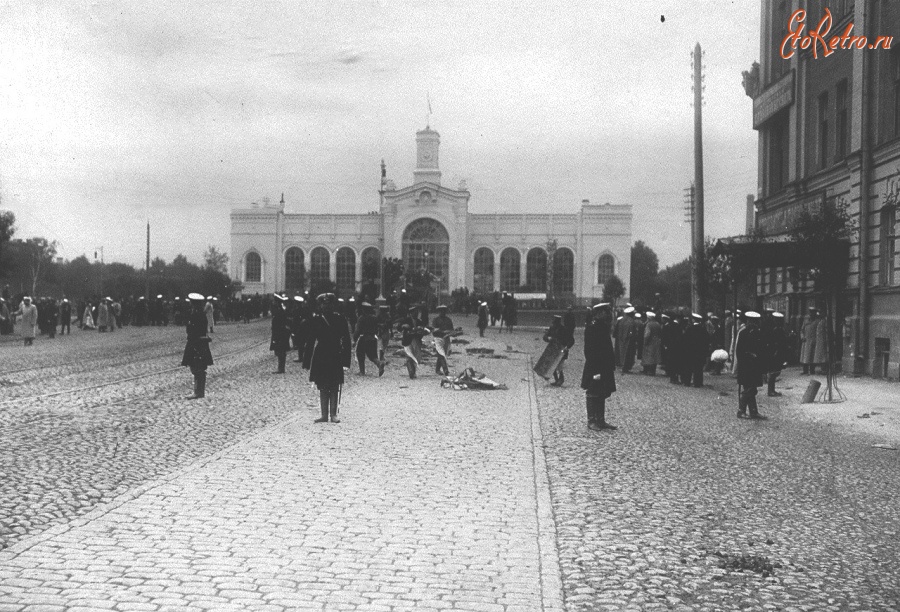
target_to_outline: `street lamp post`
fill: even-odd
[[[94,255],[95,255],[95,262],[97,259],[97,252],[99,249],[100,257],[100,269],[99,288],[100,298],[103,299],[103,279],[104,257],[104,246],[100,246],[96,248]]]

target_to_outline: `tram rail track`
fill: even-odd
[[[0,410],[4,406],[19,403],[36,401],[68,394],[84,392],[99,389],[142,379],[182,370],[183,366],[179,365],[141,374],[95,384],[60,390],[42,394],[16,397],[0,401]],[[237,355],[268,344],[269,340],[264,340],[234,351],[214,356],[217,360]],[[146,360],[139,360],[135,363],[152,359],[160,359],[171,356],[167,355],[156,356]]]

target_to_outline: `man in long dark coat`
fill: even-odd
[[[306,331],[308,327],[307,322],[309,318],[309,307],[305,299],[301,296],[297,295],[293,297],[291,323],[291,337],[293,348],[299,353],[295,362],[302,363],[306,344]]]
[[[196,399],[205,397],[206,368],[213,363],[210,347],[211,340],[207,333],[207,323],[203,308],[205,300],[203,295],[196,293],[191,293],[189,297],[193,309],[186,324],[187,339],[181,366],[189,367],[194,378],[194,395],[185,399]]]
[[[750,419],[758,419],[762,418],[758,411],[756,398],[758,390],[762,383],[762,379],[765,367],[764,343],[759,327],[760,315],[752,310],[745,313],[746,326],[738,334],[735,348],[737,376],[737,381],[740,388],[738,418],[746,417],[748,410]]]
[[[672,384],[680,384],[680,376],[682,368],[683,354],[683,341],[680,317],[677,313],[671,316],[663,315],[665,319],[662,332],[663,346],[664,366],[667,374]]]
[[[337,416],[340,393],[344,380],[344,371],[349,369],[351,361],[351,341],[347,319],[336,311],[337,302],[333,293],[319,295],[317,299],[320,312],[310,319],[303,368],[310,371],[310,381],[315,383],[320,393],[321,416],[315,423],[328,422],[330,415],[332,423],[339,423]]]
[[[764,342],[766,347],[767,367],[767,396],[772,397],[778,397],[783,395],[775,390],[775,384],[789,355],[788,340],[787,334],[784,328],[784,313],[775,312],[770,315],[769,325],[764,335]]]
[[[361,305],[362,313],[357,321],[354,332],[354,341],[356,345],[356,354],[360,375],[365,375],[367,358],[377,366],[379,378],[384,372],[384,363],[378,355],[378,328],[379,324],[372,305],[364,301]]]
[[[615,426],[608,424],[605,420],[605,402],[616,389],[615,378],[615,356],[610,332],[611,312],[608,303],[602,303],[594,306],[592,321],[586,326],[584,334],[584,347],[585,363],[582,377],[581,386],[586,392],[586,403],[588,418],[588,427],[595,430],[607,429],[616,430]]]
[[[709,356],[709,349],[710,339],[702,316],[698,313],[693,313],[683,334],[684,357],[684,376],[682,381],[685,386],[703,387],[703,371]]]
[[[278,366],[275,374],[285,374],[286,356],[290,348],[291,329],[285,302],[288,300],[286,296],[275,294],[275,298],[272,311],[271,330],[270,351],[274,352],[278,360]]]

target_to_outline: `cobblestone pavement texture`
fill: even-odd
[[[796,406],[802,390],[791,372],[784,398],[759,398],[768,421],[737,420],[734,379],[708,376],[706,389],[672,386],[665,377],[618,376],[619,391],[609,404],[608,416],[618,432],[586,430],[583,393],[579,388],[581,337],[572,352],[563,389],[529,377],[526,360],[545,346],[534,330],[467,338],[475,346],[493,347],[500,359],[453,356],[451,368],[471,365],[511,387],[509,391],[479,393],[439,389],[431,364],[422,364],[420,380],[410,381],[397,357],[383,378],[351,376],[345,389],[341,424],[312,425],[319,406],[296,363],[282,376],[272,376],[272,353],[254,344],[269,333],[265,322],[216,329],[220,352],[242,351],[212,367],[207,400],[183,402],[190,376],[182,371],[82,392],[29,401],[45,388],[35,374],[8,371],[38,364],[43,357],[7,360],[0,379],[22,382],[21,401],[0,405],[0,525],[8,548],[0,553],[0,610],[497,610],[765,610],[900,610],[898,452],[871,446],[876,437],[808,418],[812,408]],[[79,389],[88,370],[94,385],[172,364],[184,331],[146,330],[116,337],[118,362],[94,336],[78,349],[98,364],[93,370],[70,364],[64,347],[48,349],[53,367],[64,367],[54,389]],[[855,381],[844,389],[850,396],[874,387]],[[875,403],[894,397],[890,388],[877,387]],[[851,396],[853,412],[868,404]],[[457,320],[471,330],[475,317]]]
[[[731,376],[707,376],[702,389],[672,385],[665,376],[617,375],[618,391],[608,404],[607,417],[619,430],[595,432],[587,429],[583,392],[578,387],[582,363],[580,336],[567,367],[569,382],[557,389],[538,379],[537,390],[553,504],[567,611],[596,610],[900,610],[900,454],[871,445],[878,439],[810,421],[798,403],[806,384],[781,398],[759,397],[766,421],[736,419],[736,384]],[[529,350],[536,352],[544,343],[531,333]],[[865,393],[866,382],[854,381],[854,390]],[[850,398],[863,406],[865,398]]]
[[[122,404],[87,416],[91,430],[116,430],[122,439],[139,437],[143,443],[121,442],[128,449],[110,455],[111,435],[92,436],[85,445],[53,444],[32,437],[31,447],[60,446],[60,462],[75,462],[65,473],[29,483],[37,496],[3,513],[17,520],[29,507],[43,508],[62,486],[78,494],[104,493],[94,481],[86,485],[84,474],[139,471],[144,485],[96,507],[81,518],[57,524],[0,552],[0,610],[108,609],[127,610],[456,610],[508,612],[542,610],[545,592],[560,592],[546,482],[536,486],[530,393],[525,355],[510,353],[511,359],[482,359],[494,377],[510,385],[510,390],[480,393],[440,389],[438,376],[423,363],[418,380],[410,381],[397,358],[383,378],[351,376],[344,390],[341,424],[312,424],[319,407],[297,364],[284,376],[272,376],[272,354],[259,348],[238,367],[218,373],[203,402],[178,402],[175,397],[130,403],[136,410],[125,417]],[[124,430],[109,421],[115,414],[127,421],[172,413],[151,431]],[[106,491],[114,492],[142,481],[112,479]],[[174,469],[217,447],[224,449],[173,473]],[[275,424],[248,437],[245,433],[265,421]],[[545,609],[562,609],[559,595]],[[114,469],[133,456],[132,469]],[[19,449],[40,464],[40,453]],[[541,515],[552,531],[541,533]],[[77,479],[71,484],[54,482],[60,477]],[[227,446],[243,431],[243,442]],[[543,513],[537,500],[547,498]],[[62,414],[49,420],[66,423]]]

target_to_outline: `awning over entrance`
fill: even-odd
[[[717,240],[711,252],[713,256],[724,255],[731,256],[734,267],[746,269],[777,267],[817,268],[822,267],[835,268],[846,265],[849,258],[849,249],[850,245],[848,241],[835,241],[827,250],[819,246],[814,247],[791,240],[788,236],[757,238],[746,236],[736,236]]]

